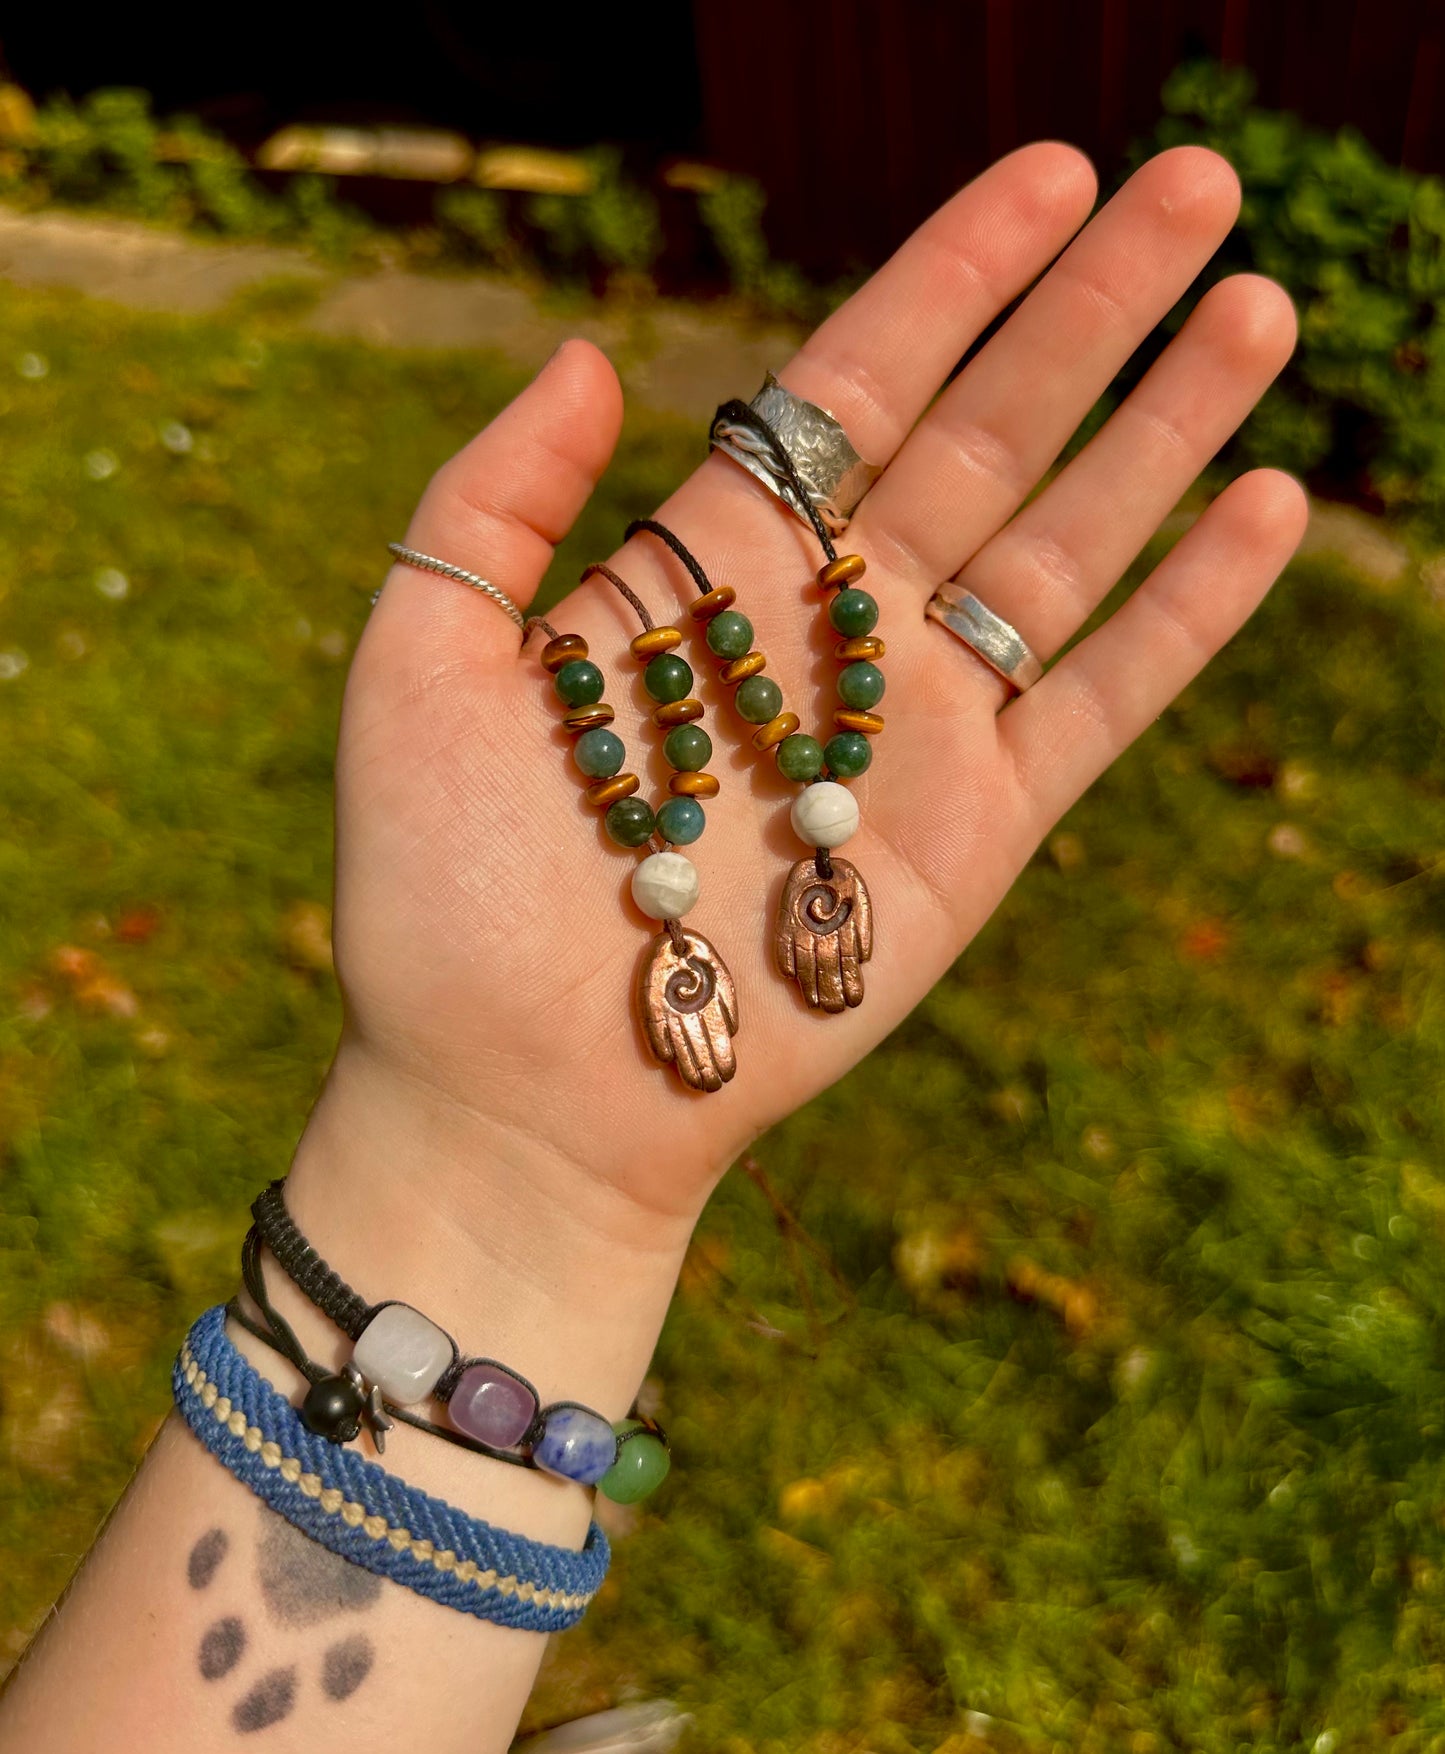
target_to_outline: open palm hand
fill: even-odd
[[[939,211],[780,371],[787,387],[835,412],[863,456],[887,466],[840,545],[865,557],[887,647],[887,725],[870,772],[855,784],[863,825],[845,851],[872,891],[875,941],[863,1004],[835,1016],[809,1010],[772,964],[772,927],[782,883],[802,849],[787,820],[795,789],[756,753],[683,609],[694,587],[662,544],[642,534],[610,559],[661,622],[686,627],[722,787],[693,856],[703,893],[685,924],[713,942],[734,973],[741,1017],[735,1079],[716,1095],[692,1094],[651,1058],[631,1005],[639,963],[658,928],[629,899],[635,856],[611,844],[584,798],[548,676],[498,608],[463,587],[404,567],[393,570],[359,649],[348,688],[339,761],[338,964],[348,1004],[344,1073],[410,1087],[538,1164],[556,1206],[619,1194],[630,1211],[690,1227],[720,1171],[751,1137],[842,1075],[914,1006],[989,917],[1051,824],[1240,627],[1295,548],[1307,512],[1292,478],[1262,469],[1233,482],[1124,606],[1019,698],[922,611],[938,583],[957,574],[1046,660],[1072,638],[1285,362],[1295,339],[1291,302],[1275,283],[1243,274],[1216,286],[1116,414],[1040,494],[1030,497],[1102,390],[1191,282],[1234,222],[1239,186],[1224,160],[1194,148],[1155,157],[1080,231],[1096,196],[1088,161],[1068,146],[1043,142],[1004,158]],[[614,449],[621,393],[604,357],[576,341],[430,484],[405,542],[490,578],[525,606]],[[727,458],[710,456],[658,513],[737,599],[805,731],[830,724],[837,667],[814,576],[821,559],[812,533]],[[645,797],[663,796],[667,771],[627,642],[638,626],[622,599],[595,576],[549,614],[590,643]],[[954,365],[991,319],[1043,273],[1021,306],[940,395]]]

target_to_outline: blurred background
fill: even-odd
[[[1083,431],[1087,437],[1214,276],[1249,266],[1280,278],[1300,306],[1301,346],[1286,375],[1139,563],[1152,565],[1229,475],[1262,460],[1299,471],[1315,498],[1308,542],[1250,628],[1057,830],[962,964],[856,1074],[776,1131],[725,1183],[698,1236],[649,1383],[680,1463],[658,1499],[612,1517],[618,1557],[602,1604],[551,1651],[525,1727],[668,1698],[685,1747],[722,1753],[1445,1749],[1442,1048],[1445,1044],[1445,342],[1445,9],[1424,0],[1002,0],[736,9],[699,1],[556,19],[431,3],[342,30],[331,13],[260,6],[213,34],[192,11],[87,17],[35,8],[0,25],[0,1374],[0,1666],[17,1659],[166,1411],[169,1361],[194,1310],[228,1293],[250,1196],[288,1157],[338,1027],[329,949],[330,769],[340,685],[385,553],[427,477],[569,332],[599,339],[622,369],[630,409],[620,457],[551,575],[551,594],[696,465],[714,402],[743,392],[959,182],[1023,139],[1061,135],[1094,155],[1106,194],[1147,152],[1188,139],[1225,152],[1245,184],[1240,225]]]

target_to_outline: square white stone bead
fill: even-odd
[[[379,1386],[383,1397],[402,1406],[426,1399],[452,1361],[452,1345],[446,1334],[419,1312],[403,1304],[391,1304],[378,1311],[356,1343],[351,1362],[367,1383]]]

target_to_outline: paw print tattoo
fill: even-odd
[[[255,1580],[266,1622],[285,1633],[302,1632],[338,1617],[368,1610],[379,1597],[383,1580],[335,1555],[262,1506],[255,1547]],[[241,1734],[263,1730],[289,1716],[298,1702],[300,1663],[266,1668],[231,1706],[232,1727]],[[323,1696],[334,1703],[347,1699],[361,1686],[373,1666],[374,1649],[366,1634],[352,1632],[326,1645],[320,1654],[318,1679]],[[227,1612],[204,1630],[196,1655],[197,1672],[205,1682],[218,1682],[242,1668],[252,1644],[251,1630],[240,1613]],[[207,1591],[217,1582],[231,1551],[231,1537],[217,1526],[199,1537],[187,1558],[187,1577],[192,1590]]]

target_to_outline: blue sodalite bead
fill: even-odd
[[[610,1424],[598,1415],[584,1408],[562,1405],[546,1412],[544,1433],[531,1452],[538,1467],[561,1477],[588,1485],[595,1484],[611,1469],[617,1459],[617,1438]]]

